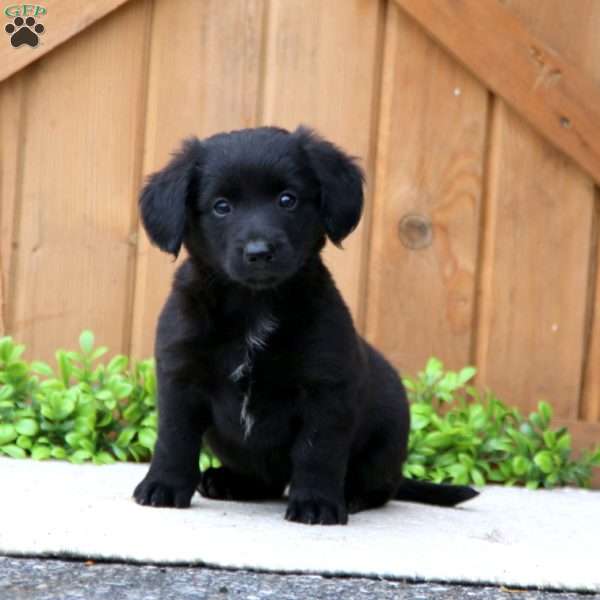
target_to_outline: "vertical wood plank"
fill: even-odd
[[[127,346],[124,334],[133,254],[130,238],[133,217],[133,184],[136,161],[140,151],[137,134],[143,110],[143,49],[150,3],[146,1],[134,0],[28,68],[26,74],[23,161],[18,230],[14,254],[16,281],[10,295],[9,327],[18,339],[26,343],[32,356],[49,359],[58,346],[72,346],[83,327],[91,327],[103,342],[116,352]]]
[[[379,0],[355,0],[323,2],[319,0],[276,0],[270,3],[265,54],[266,61],[261,118],[262,123],[293,129],[302,123],[314,128],[352,154],[360,157],[367,172],[368,184],[372,181],[371,154],[376,85],[378,81],[384,3]],[[344,252],[328,244],[324,257],[358,324],[362,328],[365,264],[369,217],[367,192],[367,211],[359,227],[344,243]]]
[[[594,285],[591,256],[593,252],[594,190],[591,179],[535,134],[502,103],[498,102],[494,121],[494,159],[490,163],[490,181],[487,209],[489,213],[486,235],[488,244],[483,272],[482,315],[478,348],[481,380],[526,409],[533,408],[541,398],[551,400],[559,417],[575,419],[582,413],[592,419],[600,398],[592,399],[596,370],[592,361],[596,337],[586,330],[594,297],[587,288]],[[557,0],[511,0],[505,6],[523,21],[531,30],[590,76],[599,81],[600,45],[596,30],[600,24],[600,5],[590,0],[567,4]],[[590,384],[583,385],[582,374],[585,363]],[[590,339],[590,355],[585,357],[586,343]],[[582,408],[578,403],[583,389],[584,393]],[[513,306],[511,310],[502,308],[507,302]]]
[[[17,204],[20,170],[19,166],[21,154],[20,150],[22,137],[23,109],[23,74],[17,74],[0,84],[0,266],[0,336],[12,333],[8,326],[8,291],[10,287],[15,218],[15,212]]]
[[[367,336],[402,370],[413,373],[422,368],[430,355],[439,356],[449,367],[460,367],[469,361],[473,312],[482,170],[487,108],[487,91],[453,60],[392,2],[387,17],[381,114],[379,126],[376,183],[369,275],[367,325]]]
[[[146,127],[146,136],[143,172],[148,174],[162,167],[183,138],[193,135],[203,137],[222,131],[254,126],[257,122],[257,99],[259,95],[260,63],[264,11],[263,0],[238,0],[224,2],[220,0],[156,0],[153,17]],[[183,259],[183,253],[177,263],[151,245],[140,226],[136,270],[131,353],[137,357],[150,356],[153,352],[155,327],[159,312],[169,291],[174,270]]]

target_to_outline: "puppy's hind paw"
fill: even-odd
[[[151,479],[145,478],[134,490],[133,497],[137,503],[144,506],[163,507],[186,508],[190,506],[192,497],[194,492],[194,487],[183,487],[170,485]]]
[[[347,510],[343,503],[339,503],[317,498],[295,498],[291,497],[289,501],[285,516],[286,520],[300,523],[309,524],[333,525],[340,524],[345,525],[348,521]]]

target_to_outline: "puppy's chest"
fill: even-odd
[[[213,412],[217,428],[230,437],[246,442],[270,431],[276,421],[281,427],[283,414],[287,411],[290,405],[289,390],[285,390],[277,368],[276,341],[278,331],[281,326],[280,322],[269,313],[263,313],[249,323],[242,335],[230,343],[223,356],[224,369],[220,389],[223,393],[216,400]]]

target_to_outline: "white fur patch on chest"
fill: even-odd
[[[259,318],[255,324],[254,327],[250,328],[245,337],[247,346],[251,352],[265,348],[268,337],[277,329],[278,323],[276,319],[270,315],[266,314]]]
[[[249,410],[249,405],[251,397],[253,356],[257,352],[266,348],[267,342],[270,335],[277,329],[278,322],[271,314],[266,314],[259,317],[252,327],[250,327],[245,336],[245,348],[244,357],[241,363],[231,372],[229,376],[231,380],[237,383],[241,381],[244,377],[248,377],[248,386],[243,396],[243,401],[240,416],[240,422],[244,429],[244,439],[248,438],[255,422],[255,420]]]

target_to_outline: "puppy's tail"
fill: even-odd
[[[405,478],[400,485],[395,496],[395,500],[402,500],[448,507],[455,505],[473,498],[480,493],[468,486],[441,484]]]

